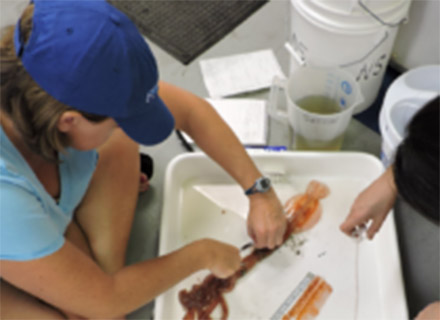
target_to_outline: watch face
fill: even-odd
[[[262,178],[257,179],[255,183],[252,187],[245,191],[246,196],[247,195],[250,195],[258,192],[261,193],[263,193],[269,191],[271,186],[271,182],[269,178],[265,177],[260,177]]]
[[[259,188],[258,188],[260,192],[265,192],[269,190],[271,185],[271,182],[269,178],[265,177],[264,177],[259,180]]]
[[[265,178],[261,180],[261,186],[263,190],[267,190],[270,186],[270,180],[266,178]]]

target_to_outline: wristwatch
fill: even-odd
[[[269,178],[263,176],[259,178],[255,181],[255,182],[250,188],[245,191],[245,195],[251,195],[257,193],[264,193],[270,190],[271,186],[271,182]]]

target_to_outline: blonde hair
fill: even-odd
[[[16,56],[13,39],[14,33],[14,26],[6,28],[0,42],[1,98],[1,110],[9,116],[25,142],[29,148],[49,161],[58,161],[58,157],[57,152],[63,152],[69,144],[68,136],[59,131],[57,125],[60,116],[66,111],[75,109],[61,103],[52,97],[37,84],[26,71],[22,64],[20,59]],[[20,21],[20,29],[25,42],[29,39],[32,28],[32,20],[34,5],[30,4],[24,11]],[[94,115],[78,111],[90,121],[98,122],[107,119],[107,117]]]

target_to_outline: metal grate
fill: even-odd
[[[221,39],[269,0],[155,0],[107,0],[112,4],[125,13],[137,26],[141,33],[184,64],[188,64],[206,50]]]

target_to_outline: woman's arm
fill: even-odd
[[[436,320],[440,319],[440,301],[436,301],[431,303],[419,312],[415,319],[416,320]]]
[[[185,132],[190,135],[201,149],[224,168],[241,186],[245,190],[251,187],[257,178],[263,176],[257,168],[235,135],[208,102],[184,90],[164,82],[159,83],[159,94],[174,116],[176,121],[176,128]],[[282,207],[273,189],[263,194],[255,194],[250,196],[250,211],[248,219],[248,226],[249,234],[253,237],[257,247],[267,247],[272,248],[281,244],[286,225],[286,221]]]
[[[230,275],[239,267],[240,259],[238,250],[234,247],[212,240],[205,239],[194,242],[167,255],[148,261],[141,262],[124,268],[112,275],[106,273],[89,257],[68,241],[56,252],[43,258],[22,262],[1,260],[1,268],[2,278],[13,285],[45,301],[54,306],[88,318],[96,319],[109,318],[124,315],[142,306],[186,277],[199,270],[207,268],[216,275],[220,277],[226,277]]]

